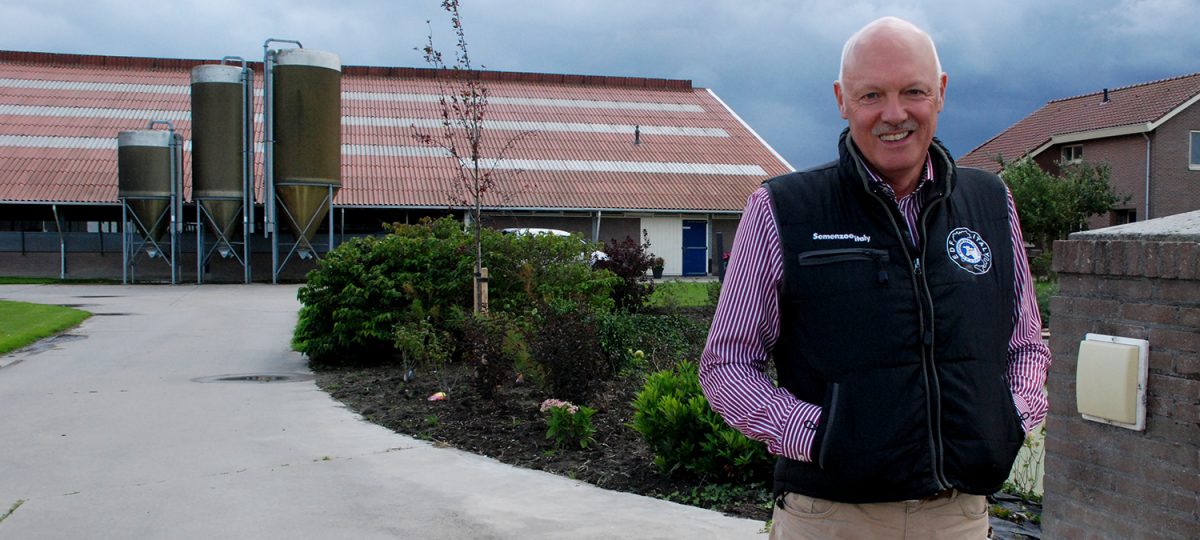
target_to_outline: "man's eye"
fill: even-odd
[[[864,101],[873,101],[879,98],[880,94],[876,92],[871,92],[862,95],[860,99]]]

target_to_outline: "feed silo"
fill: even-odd
[[[172,127],[168,130],[147,129],[118,132],[118,198],[122,201],[124,235],[123,252],[126,270],[136,263],[137,256],[144,253],[151,258],[161,257],[171,267],[172,283],[176,282],[175,245],[175,225],[178,212],[178,197],[181,178],[181,144]],[[160,244],[167,232],[171,233],[169,251]],[[135,236],[140,236],[140,241],[134,248]],[[158,122],[150,122],[152,127]]]
[[[330,212],[334,195],[341,185],[341,64],[337,55],[325,51],[297,48],[267,53],[269,126],[271,133],[268,137],[270,170],[268,180],[272,200],[267,203],[277,206],[270,216],[276,228],[274,245],[275,275],[293,254],[301,258],[315,256],[316,249],[312,242],[322,221]],[[278,223],[287,227],[295,242],[282,262],[278,261]],[[326,250],[332,248],[332,228]]]
[[[222,64],[207,64],[194,67],[191,74],[192,196],[197,205],[197,282],[203,282],[204,269],[214,252],[224,258],[233,257],[244,266],[246,283],[250,281],[249,270],[248,230],[243,230],[243,223],[251,224],[253,199],[251,188],[253,149],[247,144],[253,136],[248,129],[252,125],[251,108],[251,75],[244,62],[242,67]],[[206,227],[215,239],[211,247],[206,249],[203,234]]]

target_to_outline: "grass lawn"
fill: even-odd
[[[0,300],[0,354],[5,354],[70,328],[89,318],[91,314],[81,310],[63,307]]]
[[[710,304],[709,293],[710,283],[706,282],[686,281],[657,281],[655,285],[655,289],[650,299],[650,305],[657,307],[702,307]]]

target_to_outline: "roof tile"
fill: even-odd
[[[1139,124],[1151,124],[1163,118],[1200,92],[1200,73],[1107,90],[1108,101],[1104,101],[1104,91],[1051,101],[1036,111],[960,158],[958,164],[998,171],[997,156],[1011,162],[1039,148],[1057,136]]]
[[[789,171],[787,166],[705,89],[693,88],[690,81],[558,74],[481,72],[489,90],[488,122],[508,122],[486,128],[485,157],[496,158],[507,141],[529,126],[535,131],[502,153],[507,165],[523,168],[498,170],[508,183],[487,204],[515,208],[555,208],[740,211],[748,194],[765,178]],[[152,118],[175,118],[173,125],[185,139],[190,139],[189,68],[212,61],[49,54],[0,51],[0,202],[57,202],[116,203],[116,132],[144,128]],[[441,112],[436,96],[454,82],[435,70],[372,66],[343,67],[342,188],[336,196],[335,205],[446,207],[449,179],[455,175],[456,161],[447,157],[432,157],[414,136],[418,130],[438,137]],[[256,150],[256,193],[262,195],[262,151]],[[256,100],[256,140],[262,140],[261,97]],[[185,198],[190,198],[190,153],[185,154]],[[413,128],[414,121],[433,119],[432,128]],[[762,174],[729,174],[749,166]],[[635,145],[632,126],[642,127],[640,143]],[[353,145],[360,150],[348,154],[344,145]]]

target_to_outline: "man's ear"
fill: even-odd
[[[939,94],[938,112],[940,113],[944,107],[946,90],[948,81],[948,76],[946,73],[942,73],[939,79],[939,87],[938,96]]]
[[[843,94],[840,81],[834,81],[833,87],[838,109],[842,118],[847,120],[848,116],[845,104],[845,97]],[[944,83],[943,85],[943,91],[944,89]]]

